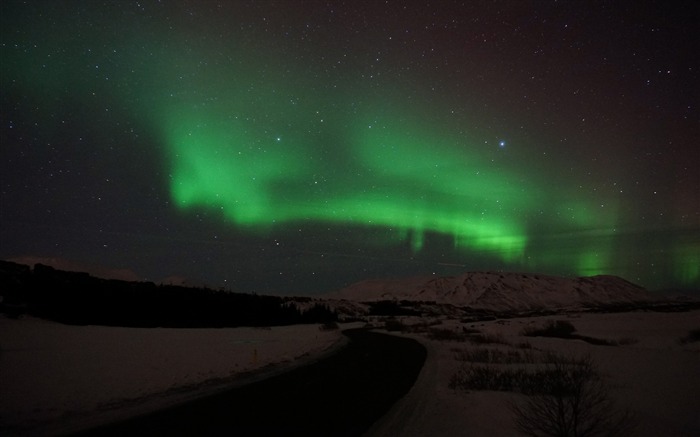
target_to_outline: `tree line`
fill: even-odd
[[[189,328],[255,326],[274,326],[307,323],[329,323],[337,320],[337,314],[321,303],[317,303],[305,311],[301,311],[295,303],[294,298],[229,292],[201,287],[189,287],[96,278],[86,273],[62,271],[38,263],[32,269],[28,266],[0,260],[0,311],[12,317],[26,314],[68,324],[138,327],[176,327]]]

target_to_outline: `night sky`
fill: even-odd
[[[500,270],[574,276],[612,273],[651,289],[700,287],[700,61],[698,4],[694,1],[296,1],[5,1],[0,2],[0,258],[37,256],[132,270],[141,278],[157,282],[174,274],[192,282],[244,292],[297,294],[330,291],[361,279]]]

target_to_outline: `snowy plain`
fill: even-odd
[[[680,339],[700,327],[700,310],[675,313],[645,312],[611,313],[575,313],[538,317],[516,318],[464,324],[454,320],[446,320],[436,327],[459,331],[465,326],[502,340],[507,344],[475,345],[465,341],[442,341],[429,339],[425,334],[401,334],[417,339],[428,348],[428,359],[412,390],[401,400],[368,432],[367,437],[411,436],[470,436],[477,437],[518,435],[508,405],[518,395],[506,392],[490,391],[467,391],[449,388],[450,379],[463,363],[456,359],[454,350],[483,347],[507,350],[526,342],[534,349],[581,356],[589,353],[609,385],[617,407],[632,412],[637,424],[630,435],[635,437],[680,436],[700,436],[700,412],[698,398],[700,391],[700,342],[681,344]],[[579,334],[622,343],[615,346],[596,346],[580,340],[542,337],[526,337],[521,334],[524,327],[543,324],[548,320],[567,320],[576,327]],[[407,317],[402,321],[408,325],[426,321]]]
[[[151,329],[64,325],[33,318],[11,320],[0,316],[0,435],[56,435],[150,411],[240,384],[316,359],[345,344],[340,331],[321,331],[317,324],[270,328],[190,329]],[[467,323],[447,317],[430,319],[409,316],[400,318],[405,325],[429,325],[458,332],[464,328],[477,329],[483,334],[499,337],[507,344],[491,344],[484,346],[506,350],[526,342],[535,350],[591,355],[608,382],[618,407],[632,411],[639,423],[631,436],[700,436],[700,417],[696,403],[700,388],[700,342],[683,343],[679,340],[700,326],[700,310],[685,312],[569,313],[565,314]],[[450,379],[463,363],[455,358],[455,349],[485,347],[464,341],[431,340],[426,332],[391,334],[417,338],[428,350],[428,359],[412,390],[366,433],[368,437],[389,436],[517,436],[508,404],[517,394],[491,391],[466,391],[449,388]],[[523,328],[542,324],[549,320],[566,320],[575,325],[578,334],[618,342],[615,346],[592,345],[581,340],[522,336]],[[385,319],[369,317],[380,330]]]
[[[0,315],[0,435],[53,435],[69,432],[150,411],[270,375],[315,359],[343,344],[344,336],[338,331],[321,331],[318,325],[299,325],[265,328],[182,329],[105,327],[101,326],[70,326],[30,317],[13,320]]]

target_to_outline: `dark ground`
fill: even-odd
[[[239,436],[357,436],[363,433],[412,387],[426,359],[426,349],[414,340],[355,329],[343,332],[350,338],[349,344],[337,353],[320,361],[262,381],[126,421],[76,434],[80,436],[212,436],[216,435]]]

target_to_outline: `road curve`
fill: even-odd
[[[127,436],[131,437],[160,435],[175,436],[360,436],[412,387],[425,361],[426,349],[415,340],[358,329],[343,331],[350,340],[347,346],[328,358],[261,381],[118,423],[78,433],[76,436]]]

